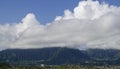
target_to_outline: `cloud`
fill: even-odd
[[[10,24],[0,25],[0,47],[1,49],[12,48],[34,48],[53,47],[69,47],[83,49],[93,48],[108,49],[112,48],[113,49],[120,49],[120,13],[120,7],[115,6],[111,5],[111,6],[105,3],[100,4],[98,1],[93,1],[90,0],[86,1],[80,1],[77,7],[74,8],[73,12],[72,12],[69,10],[68,9],[64,11],[64,15],[62,16],[57,16],[54,21],[45,25],[43,25],[38,21],[37,20],[34,14],[32,13],[27,14],[26,17],[24,17],[20,23],[16,23],[11,25]]]

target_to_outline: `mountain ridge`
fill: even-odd
[[[84,63],[82,64],[87,63],[109,63],[113,64],[117,63],[118,64],[117,60],[118,61],[120,61],[120,50],[114,49],[92,49],[82,50],[70,48],[64,47],[50,47],[52,48],[47,48],[31,49],[7,49],[0,52],[0,61],[3,62],[8,62],[12,64],[23,64],[25,62],[29,64],[51,64],[49,65],[54,64],[52,65],[61,64],[79,64]]]

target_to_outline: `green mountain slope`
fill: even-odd
[[[95,49],[81,50],[69,48],[53,47],[52,48],[48,48],[32,49],[10,49],[4,50],[0,52],[0,61],[3,62],[7,62],[13,64],[24,64],[22,63],[27,64],[51,64],[49,65],[54,64],[54,65],[61,64],[78,64],[99,63],[97,64],[102,63],[107,63],[105,64],[109,63],[112,64],[116,63],[118,64],[120,60],[120,50],[110,49],[105,50],[101,49]]]

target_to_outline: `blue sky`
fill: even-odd
[[[80,0],[0,0],[0,49],[16,48],[20,48],[24,49],[29,48],[34,48],[53,47],[66,47],[84,49],[94,48],[105,49],[120,49],[120,4],[120,0],[100,0],[100,3],[98,3],[98,0],[97,1],[83,1],[79,3]],[[107,2],[103,4],[99,4],[103,1]],[[111,7],[107,5],[115,5]],[[65,10],[68,9],[70,10]],[[74,13],[73,11],[74,8]],[[36,19],[35,17],[36,14]],[[50,24],[45,24],[48,23]]]
[[[0,0],[0,23],[15,23],[20,22],[23,17],[27,14],[30,13],[34,13],[36,16],[38,20],[39,21],[43,24],[50,22],[52,22],[56,16],[63,15],[64,10],[67,9],[71,10],[72,11],[74,7],[75,7],[79,4],[77,3],[81,0]],[[120,0],[99,0],[102,1],[100,2],[105,1],[111,5],[111,4],[113,5],[120,6]]]

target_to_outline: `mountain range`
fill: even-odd
[[[46,64],[53,65],[70,64],[120,64],[119,62],[120,60],[120,50],[114,49],[94,49],[80,50],[71,48],[61,47],[52,47],[50,48],[31,49],[8,49],[0,51],[0,61],[2,62],[6,62],[12,64],[17,64],[22,65],[22,64],[26,65],[35,64]]]

